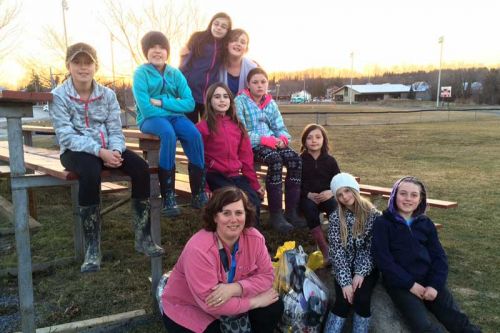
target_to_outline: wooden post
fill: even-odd
[[[4,90],[0,92],[0,117],[7,117],[11,179],[12,199],[14,210],[14,214],[16,247],[18,266],[18,280],[19,298],[21,318],[21,325],[23,333],[35,333],[36,329],[34,311],[32,274],[30,240],[28,222],[28,217],[27,206],[28,202],[27,191],[20,183],[25,174],[22,128],[21,117],[33,117],[33,112],[32,108],[33,102],[40,101],[48,101],[52,99],[52,95],[47,93],[40,93],[36,94],[20,92],[14,92]]]

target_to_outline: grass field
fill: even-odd
[[[428,214],[436,222],[442,223],[444,227],[440,232],[440,238],[449,257],[449,284],[461,306],[485,332],[497,332],[500,325],[500,132],[500,117],[485,120],[362,126],[328,126],[333,152],[342,170],[358,175],[363,183],[390,187],[399,177],[410,174],[420,177],[428,186],[429,198],[458,201],[460,207],[449,210],[431,209]],[[149,261],[134,252],[129,208],[125,206],[105,216],[103,227],[103,243],[104,259],[101,273],[82,276],[79,272],[79,262],[34,275],[37,322],[39,327],[79,320],[143,308],[152,313],[149,295]],[[73,255],[72,220],[69,202],[69,190],[55,189],[37,190],[39,218],[44,227],[32,236],[33,262],[42,262]],[[166,270],[173,266],[185,242],[199,227],[199,214],[184,207],[182,217],[175,220],[162,219],[162,242],[168,252],[163,262]],[[272,253],[285,240],[297,240],[309,252],[315,249],[305,230],[299,230],[286,237],[273,233],[265,224],[264,233]],[[16,295],[17,279],[3,276],[0,281],[0,296]],[[4,249],[0,254],[0,269],[16,265],[15,251]],[[153,318],[150,324],[131,329],[131,332],[163,332],[162,323]],[[295,139],[293,145],[297,150],[301,127],[294,126],[290,129]],[[6,180],[0,182],[0,195],[10,197]],[[124,193],[105,196],[104,205],[120,199]],[[12,307],[2,308],[0,302],[0,316],[13,316]],[[380,210],[386,207],[384,199],[375,199]],[[5,227],[7,222],[2,220],[0,227]]]

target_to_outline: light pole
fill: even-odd
[[[442,56],[443,50],[444,36],[440,36],[442,37],[439,37],[438,42],[440,45],[440,56],[439,65],[438,80],[437,91],[436,108],[438,108],[439,107],[440,91],[441,70],[442,64]]]
[[[61,4],[62,6],[63,21],[64,31],[65,45],[66,49],[68,48],[68,44],[67,31],[66,24],[65,11],[69,9],[68,5],[66,0],[62,0]]]
[[[114,53],[114,49],[113,45],[114,39],[113,33],[110,33],[110,39],[111,53],[112,71],[112,80],[113,90],[116,90],[115,83],[115,68]]]
[[[349,103],[352,104],[352,94],[353,76],[353,66],[354,56],[354,52],[352,52],[350,53],[351,63],[351,75],[350,84],[349,99]]]
[[[276,84],[276,101],[279,101],[279,92],[280,84],[278,81]]]

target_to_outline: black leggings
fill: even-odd
[[[83,152],[75,152],[67,149],[60,157],[61,163],[66,169],[75,173],[78,175],[79,187],[78,201],[80,206],[87,206],[99,204],[100,200],[101,170],[105,169],[102,159],[94,155]],[[150,197],[150,179],[148,163],[136,154],[129,150],[125,150],[122,154],[123,161],[121,167],[117,168],[119,170],[130,176],[132,184],[132,192],[131,197],[135,199],[145,199]]]
[[[361,286],[355,291],[352,306],[343,296],[342,289],[335,279],[335,303],[332,312],[339,317],[346,318],[348,315],[351,307],[353,307],[355,312],[360,316],[365,318],[371,316],[370,307],[372,292],[378,279],[379,273],[377,269],[374,269],[369,275],[365,277]]]
[[[279,322],[283,314],[284,308],[283,302],[280,298],[278,301],[266,307],[253,309],[248,312],[252,328],[252,332],[267,333],[273,333]],[[192,331],[176,323],[163,313],[162,318],[166,328],[169,333],[191,333]],[[219,320],[215,320],[205,329],[204,333],[221,333]]]

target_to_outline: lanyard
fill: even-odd
[[[229,260],[227,256],[227,254],[219,238],[218,237],[219,249],[219,253],[222,264],[224,268],[224,270],[227,274],[227,279],[228,283],[232,283],[234,279],[236,270],[236,252],[238,251],[239,245],[239,241],[234,244],[233,250],[231,254],[231,264],[229,267]]]

